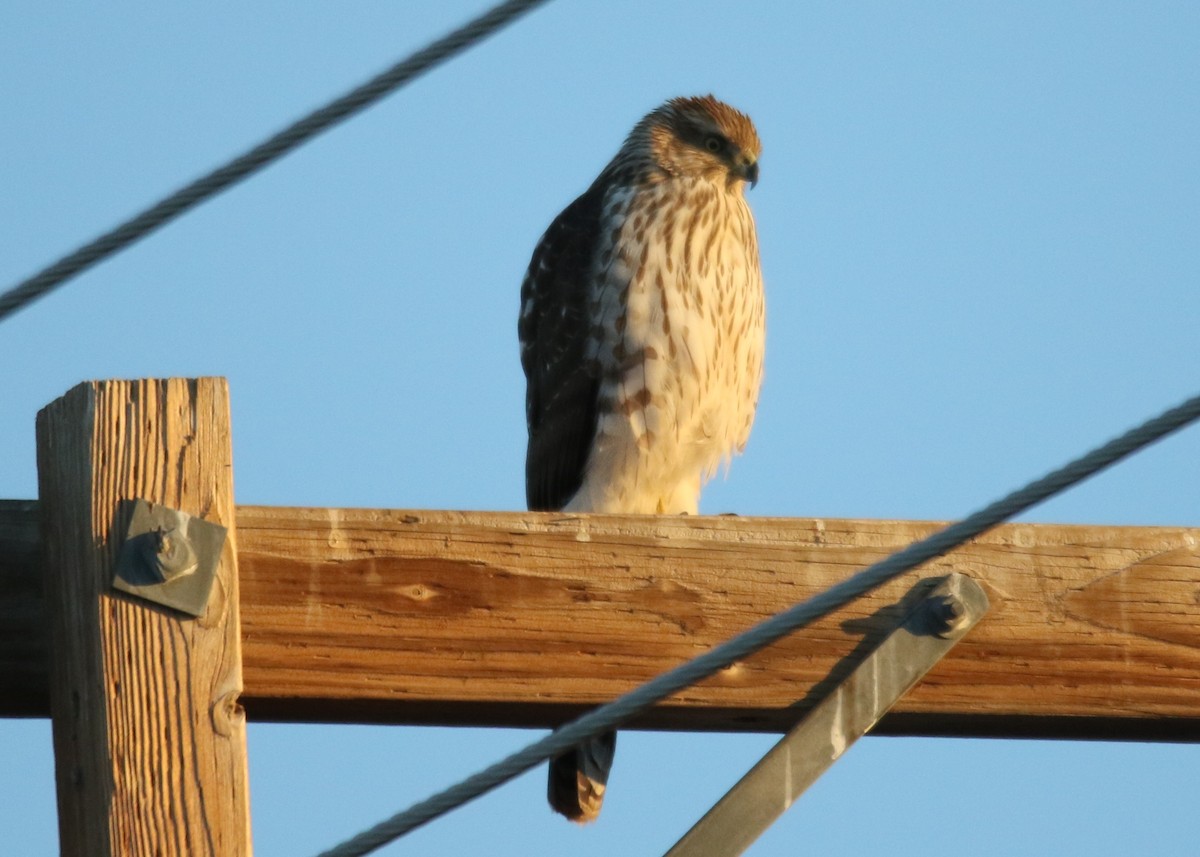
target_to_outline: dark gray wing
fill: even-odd
[[[589,365],[585,352],[591,325],[588,309],[588,287],[600,226],[603,192],[599,181],[555,218],[535,249],[521,289],[521,314],[518,324],[522,364],[527,382],[526,407],[528,434],[526,465],[526,493],[529,510],[556,510],[562,508],[579,489],[597,426],[597,398],[599,383],[595,367]]]

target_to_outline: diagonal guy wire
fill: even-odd
[[[149,234],[195,206],[266,166],[330,127],[358,112],[437,65],[487,37],[521,15],[548,0],[507,0],[443,37],[332,102],[302,118],[226,164],[171,194],[136,216],[74,251],[0,295],[0,320],[38,299],[74,276]]]
[[[1038,503],[1070,487],[1200,417],[1199,394],[1003,498],[872,565],[814,597],[772,617],[707,652],[663,674],[607,704],[597,708],[487,768],[397,814],[323,854],[318,857],[360,857],[487,792],[540,763],[588,739],[618,727],[659,702],[817,620],[896,577],[955,548]]]

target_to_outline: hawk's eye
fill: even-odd
[[[716,135],[711,135],[706,138],[705,142],[705,146],[708,151],[715,153],[721,151],[724,146],[724,142],[722,138]]]

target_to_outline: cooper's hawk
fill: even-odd
[[[764,302],[754,221],[743,194],[744,183],[756,184],[761,143],[749,117],[710,96],[672,99],[642,119],[592,185],[554,220],[535,249],[522,286],[519,331],[522,364],[527,380],[527,500],[529,509],[619,513],[697,513],[701,486],[748,441],[761,380],[764,345]],[[608,734],[552,761],[548,796],[554,809],[574,820],[589,821],[598,815],[615,747],[615,734]]]

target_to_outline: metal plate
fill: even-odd
[[[201,616],[206,609],[227,532],[225,527],[160,504],[156,505],[140,499],[135,502],[133,512],[118,559],[113,585],[116,589],[195,616]]]

